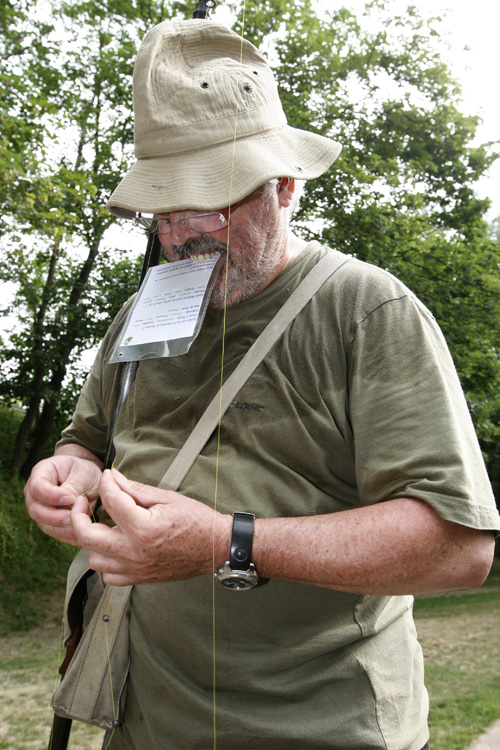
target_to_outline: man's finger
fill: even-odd
[[[119,561],[112,557],[107,556],[99,552],[89,551],[88,559],[90,568],[103,573],[120,575],[123,574],[123,564]]]
[[[41,503],[37,503],[35,507],[34,503],[29,509],[31,517],[37,522],[40,527],[44,526],[51,527],[61,528],[68,526],[70,514],[70,508],[65,509],[60,507],[56,509],[52,506],[45,505]]]
[[[123,586],[132,585],[136,583],[135,579],[125,575],[106,573],[104,573],[102,577],[104,583],[109,585],[118,586]]]
[[[81,482],[68,480],[69,481],[63,483],[60,488],[64,493],[61,500],[62,502],[71,500],[72,501],[81,494],[89,499],[94,499],[98,493],[98,484],[91,486],[87,483],[86,487]]]
[[[103,506],[117,525],[124,530],[136,528],[140,526],[149,519],[149,512],[136,502],[137,493],[144,486],[134,482],[130,482],[123,477],[121,481],[123,488],[119,485],[114,476],[114,472],[108,471],[104,471],[99,487],[100,495]]]
[[[93,523],[88,513],[90,509],[86,497],[80,496],[75,501],[71,514],[71,522],[73,530],[80,546],[84,547],[91,550],[114,558],[120,547],[119,530],[115,528],[111,528],[101,523]]]
[[[43,500],[44,504],[57,507],[61,506],[61,498],[70,495],[74,498],[77,494],[69,492],[69,489],[64,490],[59,486],[54,485],[51,480],[44,477],[34,477],[27,485],[25,489],[25,494],[28,501],[38,501]]]
[[[132,497],[138,504],[144,508],[148,508],[158,504],[167,504],[172,501],[171,495],[176,494],[167,490],[163,490],[147,485],[142,484],[128,479],[116,469],[112,469],[110,473],[114,481],[121,489]]]
[[[116,469],[112,468],[109,472],[110,476],[120,488],[127,492],[133,496],[141,491],[146,485],[129,479]]]
[[[62,542],[69,544],[73,546],[80,546],[77,540],[72,528],[65,528],[55,527],[51,525],[39,524],[39,528],[46,534]]]

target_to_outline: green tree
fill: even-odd
[[[391,0],[372,0],[359,15],[333,2],[321,14],[312,0],[246,2],[235,1],[222,4],[234,12],[234,28],[266,51],[276,74],[289,123],[333,137],[344,145],[342,153],[330,173],[308,185],[296,222],[297,231],[394,272],[417,293],[435,314],[450,344],[490,469],[498,466],[499,319],[498,238],[483,219],[489,203],[476,197],[475,184],[497,156],[490,147],[470,147],[478,121],[463,114],[459,87],[441,58],[440,19],[424,19],[413,5],[399,17]],[[27,100],[25,110],[10,97],[3,112],[17,118],[22,137],[15,145],[16,168],[0,150],[0,174],[18,174],[5,198],[6,213],[20,228],[16,239],[11,229],[8,257],[12,271],[3,275],[19,284],[18,309],[22,312],[21,327],[0,355],[10,373],[1,395],[30,407],[28,393],[33,401],[28,432],[34,445],[42,446],[46,412],[54,414],[60,406],[61,379],[84,347],[99,338],[104,324],[99,308],[112,315],[115,306],[99,301],[98,282],[105,298],[108,280],[99,277],[97,261],[110,219],[102,205],[132,159],[131,73],[137,47],[147,27],[174,15],[190,17],[196,3],[105,0],[55,4],[50,24],[28,19],[25,11],[33,6],[27,2],[5,13],[5,39],[24,74],[13,79]],[[20,51],[11,45],[21,21],[37,44]],[[37,116],[42,131],[30,127],[30,97],[43,92]],[[71,263],[75,244],[87,253],[86,260]],[[124,257],[123,276],[131,277]],[[117,259],[104,263],[108,272]],[[32,452],[24,468],[35,459]]]
[[[4,74],[17,93],[5,100],[2,111],[4,121],[14,123],[13,131],[36,118],[36,126],[26,128],[22,139],[7,138],[2,165],[13,187],[6,194],[4,209],[8,231],[4,235],[2,278],[18,285],[12,309],[19,315],[19,323],[0,353],[8,376],[0,387],[0,394],[5,401],[25,405],[25,416],[17,434],[12,461],[12,473],[26,475],[34,463],[43,456],[59,411],[67,399],[67,382],[82,381],[75,374],[76,361],[83,350],[101,338],[110,317],[135,287],[137,275],[134,262],[119,252],[107,255],[113,271],[98,261],[106,232],[114,221],[104,208],[106,199],[131,161],[132,126],[131,105],[131,75],[138,42],[148,27],[162,19],[163,3],[88,2],[53,4],[50,25],[38,19],[34,3],[26,6],[27,13],[11,9],[5,15],[5,58],[9,63]],[[28,40],[16,47],[12,39]],[[28,41],[43,38],[38,47]],[[5,157],[14,152],[14,164]]]
[[[442,59],[440,39],[441,19],[424,19],[413,5],[403,17],[393,13],[393,3],[376,0],[367,3],[364,13],[356,14],[334,4],[321,18],[310,0],[288,3],[270,0],[246,8],[245,33],[260,44],[273,35],[271,53],[289,123],[332,137],[344,144],[342,152],[330,173],[308,184],[296,226],[306,239],[315,237],[340,250],[387,269],[403,280],[434,313],[449,343],[497,493],[500,470],[499,394],[500,390],[500,302],[499,249],[497,221],[489,229],[484,217],[490,202],[476,197],[475,184],[498,156],[491,145],[470,147],[479,120],[463,115],[460,88]]]

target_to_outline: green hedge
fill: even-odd
[[[0,635],[13,630],[23,630],[40,624],[45,617],[54,592],[64,586],[68,567],[75,553],[75,548],[61,543],[43,534],[29,517],[24,504],[23,482],[0,478]]]

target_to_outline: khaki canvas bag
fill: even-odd
[[[88,599],[84,607],[83,634],[51,702],[55,712],[59,716],[89,723],[108,730],[121,723],[126,697],[126,687],[129,665],[129,607],[133,586],[119,587],[103,584],[101,575],[89,569],[87,549],[81,549],[71,566],[68,575],[64,622],[65,647],[69,645],[82,604],[82,585],[86,585]],[[221,416],[227,409],[244,383],[292,321],[331,275],[352,257],[331,251],[307,275],[250,348],[221,390],[213,399],[159,484],[158,488],[176,491],[206,442],[217,426]]]

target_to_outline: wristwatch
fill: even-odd
[[[251,560],[253,537],[253,532],[255,515],[250,513],[234,512],[233,519],[230,559],[215,574],[216,579],[229,588],[237,591],[249,589],[257,585],[259,579],[257,571]]]

